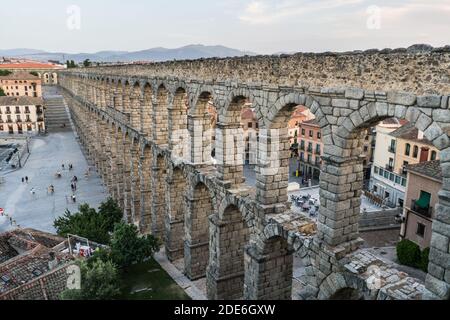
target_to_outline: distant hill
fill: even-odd
[[[60,52],[49,52],[31,49],[16,49],[0,50],[0,57],[11,57],[22,58],[41,61],[56,60],[63,62],[67,60],[73,60],[78,63],[88,59],[94,62],[122,62],[145,61],[161,61],[205,58],[220,57],[232,57],[248,55],[255,55],[255,53],[242,51],[222,46],[189,45],[183,47],[172,49],[163,48],[159,47],[146,50],[132,52],[122,51],[102,51],[94,53],[85,53],[71,54]]]

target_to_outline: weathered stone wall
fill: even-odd
[[[209,59],[155,63],[148,65],[131,65],[95,68],[91,68],[94,73],[128,76],[173,77],[190,80],[224,81],[284,86],[307,87],[311,86],[328,87],[358,87],[370,90],[391,90],[412,92],[417,94],[432,93],[446,94],[450,92],[450,46],[422,52],[410,51],[405,49],[385,50],[371,50],[363,52],[331,53],[301,53],[292,55],[274,56],[262,56],[237,58]]]

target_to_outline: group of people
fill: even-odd
[[[28,183],[29,179],[28,176],[23,177],[21,179],[23,184],[24,183]]]

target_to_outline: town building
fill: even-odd
[[[316,119],[312,119],[300,123],[299,130],[299,148],[298,146],[299,154],[299,175],[303,177],[305,180],[312,179],[319,179],[321,162],[321,157],[323,150],[323,145],[320,127]]]
[[[23,96],[14,97],[10,96],[0,97],[0,134],[28,134],[33,135],[39,133],[45,132],[44,113],[44,103],[42,98]]]
[[[42,82],[39,77],[34,75],[29,72],[19,71],[21,72],[14,72],[9,75],[4,76],[0,76],[0,88],[2,88],[6,96],[23,96],[38,97],[42,97]]]
[[[27,72],[35,72],[41,80],[43,85],[56,85],[58,82],[58,76],[57,71],[65,69],[64,66],[52,63],[46,63],[34,61],[25,60],[12,61],[14,62],[6,61],[0,64],[0,69],[4,70],[8,70],[14,72],[20,71]]]
[[[407,172],[408,181],[406,189],[406,200],[403,213],[403,220],[401,232],[401,237],[413,241],[422,248],[430,247],[432,229],[432,225],[434,217],[436,204],[438,203],[438,193],[442,187],[442,174],[439,160],[422,162],[417,164],[408,165],[405,169]]]
[[[290,140],[291,148],[296,152],[298,149],[300,125],[305,121],[314,119],[314,116],[307,107],[303,106],[298,106],[294,111],[288,123],[288,128]]]
[[[410,164],[415,164],[438,159],[438,150],[424,137],[422,132],[406,121],[393,118],[384,121],[376,127],[377,134],[372,175],[369,186],[369,190],[376,196],[380,198],[385,205],[395,208],[404,206],[407,181],[406,166]]]

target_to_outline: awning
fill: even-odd
[[[420,200],[419,198],[416,202],[416,205],[423,209],[424,209],[428,208],[430,204],[431,194],[426,192],[421,192]]]

